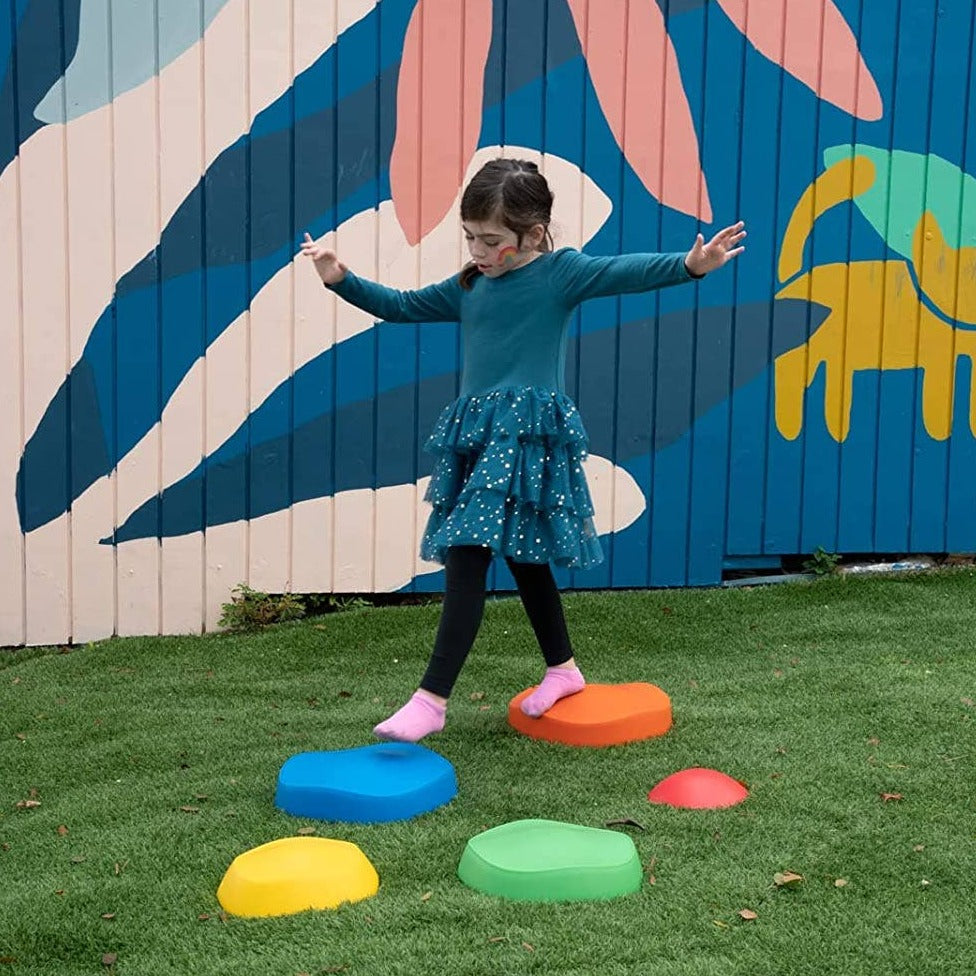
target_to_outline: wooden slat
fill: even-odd
[[[116,277],[113,222],[113,128],[111,111],[95,110],[88,119],[64,126],[67,181],[68,310],[70,365],[76,361],[107,297],[113,293]],[[114,632],[116,619],[115,594],[115,550],[101,541],[113,533],[115,510],[115,487],[113,478],[101,478],[71,504],[71,639],[78,644]],[[111,102],[111,77],[107,63],[99,80],[105,106]],[[70,74],[65,77],[65,99],[71,103],[75,85]],[[108,36],[108,14],[96,28]],[[77,469],[84,461],[72,454],[72,466]]]
[[[56,391],[60,388],[68,368],[68,263],[64,137],[62,130],[53,141],[54,152],[45,152],[45,143],[29,141],[21,147],[19,164],[21,231],[21,287],[22,291],[25,435],[29,438]],[[26,578],[26,642],[32,644],[62,643],[70,639],[71,622],[70,531],[68,515],[62,515],[30,533],[25,540]],[[31,492],[40,487],[34,475],[24,478],[22,489],[28,504]],[[67,447],[68,401],[63,398],[60,419],[64,424]],[[56,488],[67,506],[69,488],[66,478]],[[34,106],[18,105],[19,116],[26,120]],[[52,23],[52,36],[60,37],[61,23]]]
[[[161,71],[159,78],[159,125],[161,153],[159,167],[161,214],[174,210],[205,169],[202,115],[204,108],[203,71],[203,45],[198,43],[182,54],[182,71]],[[204,534],[201,530],[178,536],[163,537],[160,544],[160,604],[161,630],[165,633],[190,633],[202,631],[204,615]],[[175,483],[202,460],[204,449],[204,414],[203,383],[191,382],[192,395],[169,399],[164,408],[159,429],[160,483],[163,489]],[[190,345],[199,358],[205,353],[204,321],[205,307],[203,275],[190,274],[192,285],[161,301],[162,362],[169,358],[169,342]],[[184,214],[188,225],[191,217],[196,229],[192,237],[201,253],[204,236],[203,204],[199,193],[188,197],[195,211]],[[177,253],[189,244],[183,240],[161,248],[160,269],[165,277],[173,262],[184,263],[188,255]],[[181,512],[202,527],[204,499],[202,489],[192,501],[185,498],[180,501]],[[172,501],[164,495],[160,503],[162,524],[166,526]],[[202,375],[203,359],[197,358],[190,370],[195,378]]]
[[[228,134],[247,130],[254,113],[247,68],[250,38],[246,4],[241,4],[228,11],[220,35],[204,36],[204,104],[203,135],[206,159],[214,159],[226,144]],[[208,348],[205,373],[206,411],[204,450],[209,457],[247,415],[249,405],[248,386],[248,312],[243,317],[244,328],[226,331],[218,341],[225,347],[230,346],[232,353],[218,358],[218,366]],[[247,581],[247,526],[244,521],[208,526],[205,536],[205,629],[216,629],[223,603],[229,602],[233,588]],[[207,206],[204,216],[205,247],[222,246],[230,253],[246,254],[246,221],[223,221],[205,188]],[[247,487],[243,476],[215,478],[212,471],[205,484],[205,505],[208,513],[216,510],[222,502],[242,509]],[[248,304],[246,268],[239,266],[222,275],[219,282],[208,276],[206,298],[208,309],[219,290],[235,289],[242,307]],[[247,172],[242,172],[233,187],[223,187],[222,206],[235,206],[243,216],[247,211]],[[219,233],[226,235],[221,241],[214,237]]]

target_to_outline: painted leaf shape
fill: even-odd
[[[831,147],[824,152],[824,163],[829,166],[853,155],[867,157],[874,165],[876,176],[871,187],[856,197],[855,205],[890,248],[903,257],[912,259],[915,230],[925,210],[936,219],[949,248],[976,247],[976,179],[953,163],[932,153],[927,155],[901,150],[892,150],[860,144]]]
[[[390,164],[391,194],[397,218],[410,245],[415,245],[440,222],[456,200],[469,161],[476,150],[482,121],[483,79],[492,33],[492,0],[418,0],[406,30],[397,91],[397,126]]]
[[[790,0],[788,7],[785,0],[718,0],[719,4],[736,26],[765,57],[778,64],[826,101],[859,118],[871,121],[880,119],[883,113],[883,103],[875,81],[858,48],[857,41],[847,22],[832,0]]]
[[[596,95],[615,140],[646,189],[664,205],[711,222],[711,207],[700,163],[697,136],[674,50],[660,9],[653,0],[634,3],[627,0],[601,0],[598,18],[595,14],[596,5],[586,0],[568,0]]]

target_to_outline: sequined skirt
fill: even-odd
[[[518,562],[541,563],[552,562],[561,567],[587,568],[603,561],[602,549],[593,521],[594,511],[583,468],[588,440],[576,406],[565,394],[534,388],[512,388],[458,398],[442,412],[424,448],[435,455],[436,462],[425,497],[433,508],[419,550],[423,559],[443,563],[450,545],[483,545]]]

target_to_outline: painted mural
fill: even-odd
[[[212,626],[235,584],[308,593],[439,589],[440,568],[417,559],[430,461],[421,446],[441,407],[456,395],[460,354],[455,326],[380,323],[329,296],[297,256],[304,231],[328,238],[355,271],[404,289],[448,276],[464,261],[456,207],[466,176],[495,154],[537,159],[555,189],[555,242],[597,253],[687,249],[698,230],[745,218],[750,246],[734,270],[685,289],[585,303],[575,319],[566,378],[592,439],[588,473],[609,560],[595,570],[561,574],[562,585],[580,587],[716,584],[726,568],[814,550],[886,552],[976,550],[976,161],[973,5],[969,1],[875,4],[858,0],[258,0],[0,0],[0,383],[6,408],[0,438],[0,644],[75,642],[113,634],[194,632]],[[511,583],[498,566],[494,586]]]

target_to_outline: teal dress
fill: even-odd
[[[587,298],[645,291],[692,280],[681,253],[592,257],[566,247],[542,256],[497,278],[476,277],[468,290],[461,287],[459,275],[415,291],[397,291],[348,273],[332,289],[345,300],[388,322],[460,322],[463,360],[460,396],[443,410],[425,446],[437,459],[425,497],[433,507],[419,550],[424,560],[443,563],[450,545],[484,546],[519,563],[553,563],[563,567],[586,568],[603,561],[602,548],[593,523],[594,511],[583,468],[589,441],[575,404],[565,392],[563,382],[569,321],[576,306]]]

